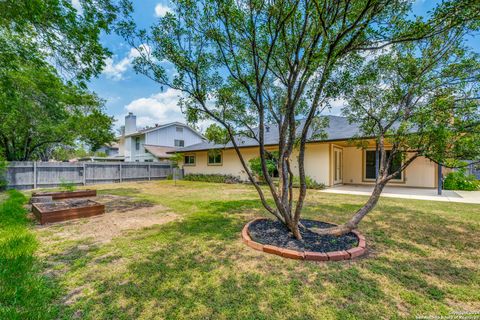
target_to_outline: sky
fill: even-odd
[[[136,74],[132,67],[132,62],[137,52],[128,45],[120,36],[104,34],[101,39],[102,44],[112,52],[113,56],[106,61],[106,66],[100,76],[90,81],[88,85],[90,90],[95,92],[102,98],[106,100],[106,112],[116,119],[115,127],[117,128],[123,125],[125,115],[132,111],[137,117],[137,126],[142,127],[177,121],[185,123],[185,118],[177,104],[179,97],[178,92],[171,89],[162,90],[159,84],[141,74]],[[140,28],[147,28],[156,22],[159,17],[164,16],[170,9],[167,0],[133,0],[134,8],[134,18]],[[434,7],[437,1],[431,0],[417,0],[413,5],[413,14],[423,16]],[[480,53],[480,38],[473,38],[467,39],[468,44]],[[335,115],[339,115],[342,105],[342,101],[335,101],[329,113]],[[204,131],[210,122],[199,123],[200,130]],[[79,6],[78,0],[72,0],[73,5]]]

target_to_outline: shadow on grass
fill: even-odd
[[[129,233],[100,251],[113,250],[112,256],[98,257],[99,250],[92,248],[85,257],[74,249],[67,249],[63,254],[69,256],[73,266],[68,275],[76,277],[75,282],[91,284],[94,292],[65,307],[64,317],[68,319],[75,315],[82,318],[111,319],[153,318],[174,319],[296,319],[399,318],[399,303],[404,303],[404,315],[416,306],[420,312],[445,310],[452,288],[465,287],[478,281],[478,271],[443,259],[428,257],[431,251],[438,251],[442,241],[451,242],[458,237],[460,245],[467,245],[472,227],[461,221],[450,221],[444,216],[439,215],[430,220],[427,211],[383,203],[371,214],[363,227],[367,238],[377,249],[395,253],[386,257],[381,256],[344,263],[318,264],[288,260],[252,251],[240,243],[240,232],[245,222],[250,219],[241,213],[265,214],[258,199],[211,201],[195,201],[179,198],[178,208],[192,208],[193,212],[186,212],[182,220]],[[304,217],[343,223],[362,203],[343,203],[325,204],[309,200]],[[439,232],[434,231],[439,227],[448,223],[449,227]],[[102,271],[88,272],[94,266]],[[448,249],[458,250],[453,243]],[[122,269],[116,266],[123,263]]]
[[[341,265],[329,275],[315,264],[304,265],[295,261],[269,256],[252,256],[250,250],[243,247],[239,240],[239,233],[245,221],[232,215],[221,214],[223,205],[219,202],[208,209],[189,215],[185,220],[153,228],[134,241],[129,241],[131,245],[140,248],[155,245],[156,249],[151,251],[140,259],[129,260],[124,273],[104,275],[99,278],[82,280],[95,283],[95,294],[73,306],[65,315],[80,314],[85,318],[102,318],[129,319],[136,318],[193,319],[270,319],[274,318],[307,319],[318,319],[322,313],[317,307],[317,296],[321,296],[325,291],[324,283],[334,281],[336,286],[341,287],[339,304],[356,300],[358,295],[370,301],[385,297],[377,280],[367,278],[355,269],[346,268]],[[225,207],[253,208],[257,206],[256,201],[230,201]],[[340,317],[344,314],[340,305],[331,305],[330,312]],[[380,316],[381,311],[372,309],[370,314]],[[359,311],[353,306],[351,312]]]

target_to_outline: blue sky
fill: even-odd
[[[122,125],[124,116],[129,112],[137,114],[137,123],[140,127],[174,121],[185,122],[183,114],[177,105],[178,94],[172,90],[161,91],[159,85],[146,77],[135,73],[132,68],[132,60],[136,52],[126,44],[121,37],[114,35],[103,35],[101,41],[113,54],[112,58],[107,61],[107,65],[100,76],[90,81],[89,88],[101,97],[106,100],[106,112],[117,119],[116,127]],[[163,16],[169,9],[168,1],[162,0],[133,0],[135,12],[134,17],[140,28],[147,28],[154,23],[159,16]],[[412,7],[415,15],[425,15],[428,10],[434,7],[437,1],[425,0],[417,0]],[[468,42],[478,53],[480,50],[480,39],[471,37]],[[339,114],[341,101],[332,108],[330,113]],[[205,129],[207,123],[200,124],[200,129]],[[71,0],[75,5],[79,0]]]

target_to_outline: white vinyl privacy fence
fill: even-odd
[[[131,181],[143,181],[165,179],[175,172],[176,178],[181,178],[181,171],[178,169],[173,169],[169,163],[158,163],[152,162],[148,163],[124,162],[79,162],[75,163],[59,162],[38,162],[27,161],[23,162],[9,162],[8,168],[6,173],[7,187],[18,189],[33,189],[59,186],[63,183],[71,183],[77,185],[84,185],[106,183],[115,183]]]

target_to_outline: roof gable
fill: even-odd
[[[197,131],[191,127],[185,124],[178,122],[172,122],[170,123],[165,124],[161,125],[158,125],[154,127],[146,128],[136,132],[126,135],[124,136],[129,137],[134,136],[141,135],[159,130],[169,127],[174,126],[180,126],[186,128],[196,135],[203,139],[205,139],[205,137]]]

